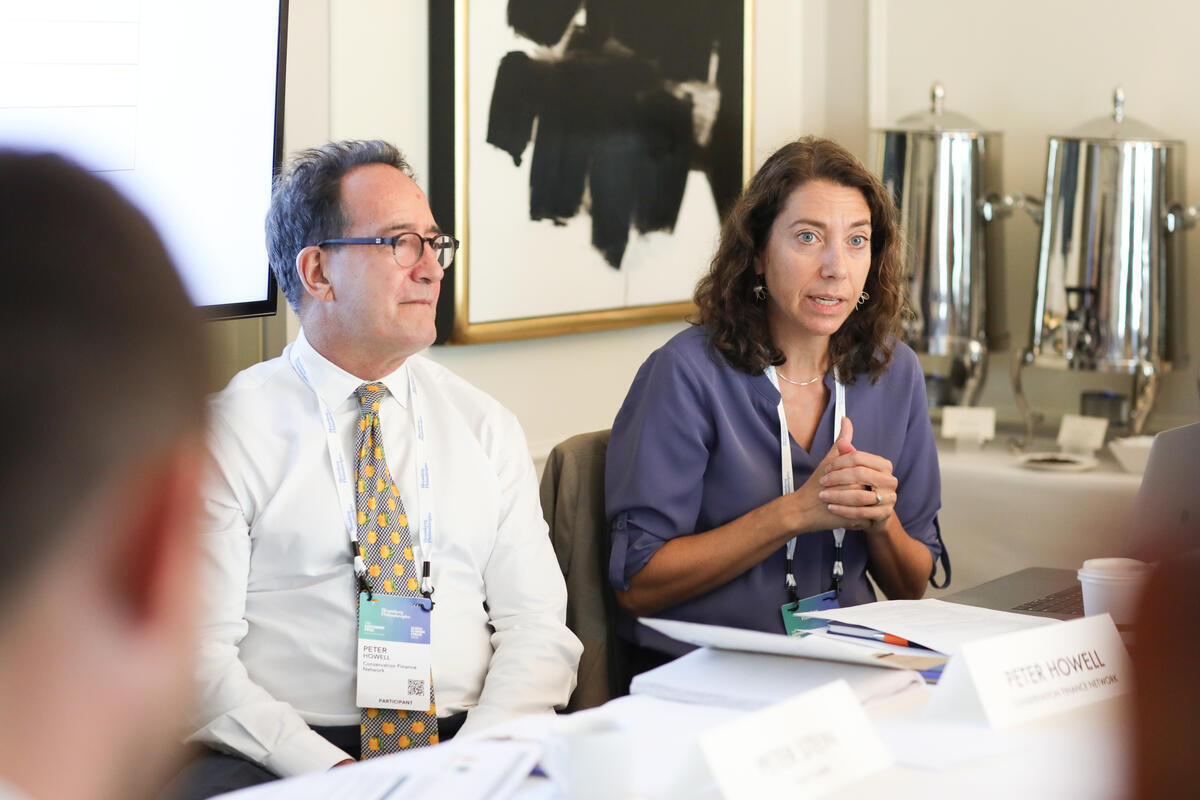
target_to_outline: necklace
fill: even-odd
[[[824,377],[824,372],[806,381],[796,381],[789,378],[784,375],[776,368],[776,375],[783,380],[790,384],[802,387],[813,383]]]

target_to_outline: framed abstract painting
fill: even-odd
[[[544,336],[682,319],[692,310],[691,290],[713,255],[721,221],[749,174],[751,1],[711,0],[456,0],[430,4],[430,203],[439,225],[462,240],[463,248],[444,279],[438,313],[438,342],[471,343]]]

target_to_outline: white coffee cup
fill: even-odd
[[[1143,587],[1152,569],[1150,564],[1132,558],[1098,558],[1086,560],[1077,572],[1082,588],[1084,611],[1086,616],[1109,613],[1117,625],[1133,623]]]

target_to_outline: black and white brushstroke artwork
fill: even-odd
[[[618,0],[587,0],[583,3],[548,0],[508,0],[508,22],[518,35],[538,45],[532,53],[515,49],[504,56],[497,71],[489,110],[487,142],[509,153],[517,166],[532,140],[529,216],[533,220],[564,221],[586,210],[592,218],[592,242],[612,267],[620,267],[631,225],[640,233],[674,230],[689,169],[709,170],[704,158],[723,99],[717,77],[721,70],[721,31],[708,24],[682,24],[685,19],[713,22],[702,2],[629,3]],[[718,208],[731,201],[729,186],[712,186]]]
[[[471,320],[503,319],[685,300],[712,254],[720,219],[736,197],[742,183],[743,3],[726,0],[512,0],[470,4],[470,155],[469,208],[474,257],[471,275]],[[478,260],[497,261],[497,251],[516,263],[498,276]]]

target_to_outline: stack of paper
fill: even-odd
[[[1055,619],[994,610],[933,599],[887,601],[801,615],[846,623],[893,636],[947,655],[955,653],[970,642],[1059,622]]]
[[[917,671],[931,683],[936,680],[949,655],[956,654],[966,643],[1058,622],[1053,619],[993,610],[930,599],[911,601],[884,601],[828,611],[800,614],[858,627],[859,636],[839,636],[822,631],[812,635],[794,636],[672,620],[643,618],[639,621],[666,635],[683,642],[725,650],[799,657],[818,660]],[[900,639],[916,647],[901,646]]]
[[[641,618],[640,622],[664,634],[682,642],[725,650],[781,655],[851,664],[898,669],[928,670],[944,663],[946,659],[943,655],[922,650],[866,641],[861,639],[816,634],[801,636],[795,636],[673,620]]]
[[[638,621],[680,642],[726,650],[804,657],[846,663],[882,666],[894,666],[886,663],[879,663],[878,652],[859,643],[821,636],[794,636],[691,622],[643,617]]]
[[[662,666],[636,676],[631,684],[631,693],[651,696],[666,700],[726,707],[741,710],[756,710],[839,679],[845,679],[859,701],[866,707],[924,683],[916,672],[905,669],[879,669],[873,666],[764,654],[702,648]]]

